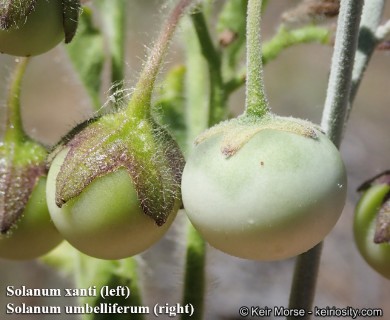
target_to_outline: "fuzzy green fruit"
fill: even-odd
[[[388,184],[379,184],[372,186],[366,190],[359,201],[355,211],[354,224],[354,232],[355,242],[360,253],[366,262],[376,271],[388,279],[390,279],[390,243],[375,243],[374,238],[376,223],[376,218],[385,198],[389,195],[390,187]]]
[[[104,259],[120,259],[135,255],[147,249],[163,236],[173,221],[180,206],[180,200],[177,201],[166,221],[162,226],[158,226],[155,221],[142,210],[135,188],[128,172],[124,169],[119,169],[94,180],[77,196],[69,200],[59,208],[55,201],[56,179],[69,148],[63,150],[57,155],[52,163],[49,171],[47,189],[47,200],[51,216],[56,226],[60,232],[69,243],[82,252],[93,257]]]
[[[37,184],[34,188],[26,205],[21,218],[9,232],[9,234],[0,237],[0,257],[13,260],[27,260],[36,258],[45,254],[56,247],[63,239],[55,227],[51,219],[46,202],[45,196],[46,177],[43,177],[38,180]]]
[[[65,38],[63,22],[62,0],[37,0],[33,7],[31,13],[27,16],[26,21],[13,25],[8,29],[4,30],[0,30],[0,52],[17,56],[32,56],[41,54],[51,49],[61,42]]]
[[[231,142],[224,135],[223,130],[207,137],[197,145],[188,159],[184,169],[182,183],[182,192],[184,207],[193,225],[212,246],[228,254],[242,258],[258,260],[275,260],[288,258],[303,253],[322,241],[336,223],[344,207],[346,195],[346,176],[345,169],[338,150],[324,134],[316,130],[317,139],[290,132],[272,129],[253,127],[248,129],[248,135],[244,132],[228,132],[231,141],[237,137],[246,141],[239,149],[233,147],[234,155],[230,155]],[[267,127],[273,127],[272,121]]]

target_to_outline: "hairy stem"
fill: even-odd
[[[262,61],[264,66],[275,59],[286,49],[295,45],[309,43],[315,43],[328,44],[330,41],[330,32],[327,28],[315,26],[304,26],[304,27],[292,30],[285,29],[284,27],[280,27],[278,31],[271,40],[265,42],[262,48]],[[244,70],[237,76],[232,79],[225,84],[225,88],[228,94],[229,94],[238,89],[245,84],[246,78],[246,74]]]
[[[142,118],[149,117],[150,115],[152,93],[157,76],[164,57],[181,17],[184,13],[188,6],[192,4],[193,0],[181,0],[175,7],[168,19],[150,54],[137,84],[128,106],[127,111],[130,115]]]
[[[210,98],[209,121],[209,125],[213,125],[219,122],[223,118],[225,117],[226,93],[223,82],[221,70],[221,57],[219,52],[215,48],[209,33],[205,19],[202,11],[199,10],[191,15],[193,23],[201,48],[202,54],[208,63],[208,67],[210,80]]]
[[[289,30],[282,26],[271,40],[265,43],[263,47],[263,64],[269,63],[269,60],[273,60],[285,49],[298,44],[318,42],[322,44],[328,44],[330,41],[330,32],[327,28],[311,25],[310,25],[292,30]]]
[[[339,146],[342,138],[342,134],[345,122],[345,115],[348,104],[351,86],[352,71],[354,58],[357,45],[358,32],[363,0],[346,0],[341,3],[335,47],[332,62],[327,94],[323,116],[322,125],[325,131],[335,145]],[[322,242],[305,253],[298,256],[296,264],[290,296],[289,308],[302,308],[306,310],[312,310],[312,306],[315,294],[317,276],[320,262],[322,247]],[[307,314],[304,318],[309,319],[311,315]],[[293,319],[292,316],[287,319]]]
[[[205,242],[198,232],[194,229],[192,225],[189,225],[188,231],[187,242],[186,263],[184,277],[185,284],[184,285],[184,290],[183,305],[191,304],[194,309],[194,313],[190,318],[190,314],[183,313],[181,319],[184,320],[190,319],[199,320],[203,318],[204,303],[205,281],[206,246]]]
[[[142,296],[139,284],[139,281],[137,269],[137,262],[135,258],[133,257],[129,257],[131,258],[128,258],[123,261],[125,269],[126,269],[126,273],[130,279],[130,284],[129,286],[131,294],[131,306],[135,306],[142,307],[143,305],[142,300]],[[134,320],[144,320],[145,318],[143,314],[137,314],[132,318],[130,319]]]
[[[260,29],[262,4],[262,0],[249,0],[248,4],[247,25],[247,68],[246,91],[246,113],[261,118],[271,111],[266,97],[264,86],[263,73],[262,52],[261,48]]]
[[[358,32],[363,3],[363,0],[346,0],[341,3],[340,12],[338,22],[338,27],[336,35],[336,40],[332,62],[326,98],[321,125],[324,130],[335,145],[338,147],[341,142],[344,126],[347,107],[350,96],[352,80],[352,73],[358,40]]]
[[[321,242],[305,253],[298,256],[296,261],[289,301],[289,309],[303,309],[307,311],[312,310],[313,303],[315,295],[316,284],[317,280],[323,243]],[[301,319],[309,319],[311,315],[305,314],[307,315]],[[286,318],[292,320],[296,318],[291,316]]]
[[[16,141],[23,142],[26,136],[23,127],[21,115],[20,104],[21,83],[29,60],[28,58],[20,58],[18,62],[12,77],[11,83],[8,94],[6,116],[6,129],[4,137],[4,141]]]
[[[186,23],[184,35],[186,62],[185,93],[185,116],[187,135],[187,146],[185,152],[190,148],[191,148],[196,137],[202,132],[207,129],[208,125],[209,104],[210,100],[207,95],[208,86],[206,73],[207,65],[204,58],[201,53],[201,48],[194,29],[190,23]]]
[[[351,93],[349,97],[349,103],[346,117],[347,121],[351,112],[353,103],[357,93],[366,68],[376,47],[381,39],[377,32],[381,19],[385,2],[384,0],[371,0],[365,2],[359,30],[358,44],[353,71]]]
[[[96,1],[97,4],[104,13],[102,16],[104,25],[104,29],[106,33],[108,42],[108,47],[110,52],[111,66],[111,83],[115,86],[114,90],[119,90],[123,87],[124,71],[124,66],[125,38],[126,10],[127,0],[112,0],[110,1]]]

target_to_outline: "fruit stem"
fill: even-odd
[[[274,60],[286,49],[292,46],[307,43],[312,43],[329,44],[331,39],[330,32],[327,28],[317,26],[310,25],[291,30],[287,29],[283,26],[280,27],[277,32],[272,38],[272,39],[264,43],[262,47],[262,58],[263,66]],[[228,95],[245,84],[246,78],[245,70],[244,72],[239,72],[237,76],[228,81],[225,85],[226,90]],[[263,11],[264,9],[264,3],[263,5]]]
[[[12,76],[10,87],[8,93],[7,105],[6,116],[6,129],[4,137],[4,141],[15,142],[22,142],[26,139],[26,135],[24,131],[22,122],[20,106],[20,100],[21,84],[28,62],[29,58],[18,58],[16,67]]]
[[[170,15],[151,52],[142,71],[126,111],[129,116],[135,116],[141,119],[147,118],[150,116],[151,102],[154,85],[164,57],[179,21],[186,9],[192,4],[193,0],[181,0],[175,7]]]
[[[246,95],[246,114],[261,118],[270,113],[270,110],[264,87],[263,72],[262,53],[260,33],[262,0],[249,0],[248,4],[247,25],[247,58],[246,56],[247,64]]]
[[[348,105],[348,101],[350,93],[353,63],[357,45],[359,25],[363,0],[346,0],[341,2],[340,13],[338,19],[338,26],[336,34],[336,39],[332,62],[326,101],[322,121],[323,127],[326,133],[335,145],[339,146],[342,138],[342,134],[345,123],[345,111]],[[320,262],[322,247],[322,242],[308,251],[297,257],[292,286],[290,293],[290,308],[303,308],[307,311],[312,310],[312,305],[314,298],[318,271]],[[303,319],[309,319],[311,315],[307,314]]]

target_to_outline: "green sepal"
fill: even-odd
[[[157,225],[163,225],[181,197],[180,185],[181,181],[181,175],[184,165],[184,159],[179,148],[176,143],[165,130],[156,124],[153,120],[130,117],[124,111],[114,114],[107,114],[86,127],[65,144],[56,148],[55,153],[64,148],[70,148],[62,165],[56,181],[56,204],[60,207],[72,198],[76,197],[95,179],[115,171],[120,168],[126,168],[134,184],[143,211],[155,221]]]
[[[216,134],[223,134],[223,138],[221,144],[221,151],[224,155],[227,158],[235,155],[254,135],[263,130],[274,130],[288,132],[313,139],[318,139],[318,133],[322,132],[320,127],[308,121],[291,117],[283,117],[272,114],[269,114],[261,118],[244,114],[240,117],[225,121],[210,128],[197,137],[194,144],[200,144],[205,140]]]
[[[78,25],[79,18],[81,6],[80,0],[62,0],[63,19],[63,23],[65,38],[65,43],[67,43],[71,42],[76,33]]]
[[[37,0],[2,0],[0,3],[0,30],[5,30],[9,29],[13,27],[17,27],[21,24],[25,22],[27,17],[32,11]]]

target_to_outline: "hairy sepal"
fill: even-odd
[[[118,113],[105,116],[87,126],[61,147],[57,148],[56,153],[64,147],[69,149],[56,180],[56,203],[59,208],[72,198],[76,197],[95,179],[115,171],[120,168],[126,169],[134,184],[143,212],[154,220],[157,225],[163,225],[181,197],[180,185],[181,181],[181,175],[184,165],[184,159],[176,143],[164,129],[160,127],[151,119],[130,118],[123,112]]]
[[[257,133],[263,130],[275,130],[288,132],[306,137],[312,139],[317,139],[318,135],[321,131],[320,127],[315,125],[308,121],[303,120],[290,117],[282,117],[271,114],[260,119],[246,115],[223,122],[207,130],[195,139],[195,144],[199,144],[214,135],[222,133],[223,135],[223,139],[221,143],[221,151],[226,158],[233,156]]]
[[[34,6],[37,0],[2,0],[0,3],[0,30],[6,30],[16,26],[16,28],[25,23],[28,16],[34,8]]]
[[[65,38],[65,43],[70,43],[76,33],[78,25],[79,18],[81,10],[81,5],[80,0],[62,0],[63,16],[63,22]]]
[[[390,243],[390,191],[385,196],[379,208],[378,209],[378,213],[376,217],[376,224],[374,236],[374,242],[378,244],[385,243]],[[381,173],[380,173],[367,181],[365,181],[362,185],[358,187],[358,191],[365,191],[377,185],[390,186],[390,170],[387,170]]]
[[[45,162],[46,152],[45,148],[30,140],[28,140],[22,143],[4,142],[0,147],[0,235],[7,234],[17,223],[22,216],[26,205],[35,186],[40,177],[47,174]]]

